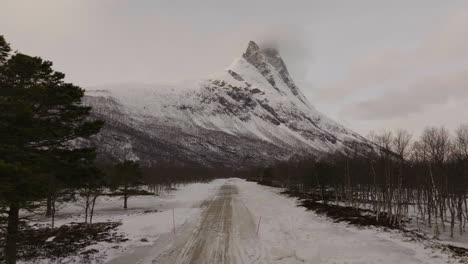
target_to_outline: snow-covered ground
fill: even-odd
[[[128,237],[129,241],[119,244],[102,243],[89,247],[97,249],[102,257],[98,262],[116,264],[133,263],[320,263],[458,263],[446,254],[423,243],[411,240],[398,231],[387,231],[372,227],[361,229],[342,223],[333,223],[328,219],[296,206],[296,200],[279,194],[281,190],[238,179],[220,179],[207,184],[191,184],[162,197],[135,197],[129,201],[132,209],[125,212],[121,209],[121,201],[115,198],[99,201],[97,212],[96,221],[122,221],[118,230]],[[62,210],[57,224],[62,224],[78,220],[80,216],[73,213],[77,208],[68,207]],[[69,258],[58,263],[81,263],[78,258]],[[176,233],[173,232],[172,208],[175,213]],[[141,213],[146,210],[160,210],[155,213]]]
[[[451,245],[455,246],[468,248],[468,233],[464,232],[460,235],[459,228],[459,220],[455,218],[454,232],[454,236],[450,238],[450,212],[448,208],[446,212],[447,218],[444,222],[445,230],[438,215],[438,219],[439,235],[436,241],[441,244]],[[423,219],[419,213],[415,204],[410,204],[408,207],[408,216],[409,221],[404,224],[404,229],[430,238],[434,238],[435,233],[434,232],[435,222],[432,218],[432,226],[428,226],[427,218]],[[372,210],[373,206],[369,203],[365,204],[365,203],[357,206],[362,209],[368,210]],[[337,205],[342,206],[349,206],[349,204],[342,202],[338,202]],[[418,217],[419,221],[416,220]]]
[[[260,186],[250,182],[238,181],[240,196],[256,220],[262,216],[259,233],[259,240],[271,258],[269,263],[453,263],[447,255],[437,250],[425,248],[425,245],[410,241],[397,231],[385,231],[373,227],[361,229],[342,223],[334,223],[325,217],[319,216],[300,207],[295,207],[297,200],[279,195],[280,190],[275,188]]]
[[[440,220],[438,219],[439,234],[438,241],[441,243],[448,244],[456,246],[468,248],[468,232],[459,233],[459,222],[457,218],[455,221],[454,236],[450,238],[450,213],[447,208],[447,213],[448,219],[444,222],[445,228],[445,232]],[[418,215],[417,211],[414,205],[409,207],[409,217],[413,220],[406,224],[405,228],[421,234],[425,235],[429,237],[434,237],[434,221],[433,219],[432,227],[427,224],[427,219],[423,219],[419,215],[419,223],[415,220]]]
[[[96,262],[100,263],[104,263],[118,256],[132,251],[136,248],[147,246],[152,244],[162,235],[173,232],[173,226],[175,221],[176,230],[188,222],[193,221],[197,221],[202,212],[203,204],[213,196],[225,180],[221,179],[206,183],[198,183],[178,187],[178,190],[167,192],[160,196],[138,196],[129,198],[128,204],[129,209],[123,210],[123,200],[119,197],[111,197],[105,196],[99,197],[96,205],[95,214],[93,222],[119,221],[123,223],[118,227],[117,232],[124,234],[129,240],[125,242],[116,244],[110,243],[101,243],[88,247],[84,251],[96,248],[99,252]],[[78,203],[66,204],[66,206],[57,212],[56,227],[74,222],[82,222],[84,218],[83,210]],[[83,263],[81,258],[78,256],[58,260],[55,262],[47,259],[31,262],[41,264],[52,263]],[[38,224],[49,224],[49,221],[39,220]],[[173,223],[173,212],[175,217]],[[19,262],[22,263],[32,263],[30,262]]]

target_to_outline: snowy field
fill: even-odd
[[[240,196],[256,219],[262,216],[262,221],[260,226],[259,239],[262,245],[269,254],[271,260],[264,263],[409,263],[459,263],[450,260],[449,256],[437,250],[431,249],[420,243],[410,241],[397,231],[384,231],[379,228],[372,227],[361,229],[342,223],[334,223],[322,216],[319,216],[300,207],[295,207],[297,200],[279,195],[279,189],[257,185],[249,182],[239,182]]]
[[[178,227],[189,221],[197,221],[202,212],[202,204],[213,196],[225,180],[215,180],[209,184],[197,183],[184,186],[179,186],[177,191],[167,192],[160,196],[139,196],[129,198],[129,209],[123,210],[123,200],[119,197],[99,197],[96,205],[95,214],[93,222],[97,222],[118,221],[122,222],[117,231],[123,233],[129,240],[125,242],[117,244],[107,243],[101,243],[89,247],[84,250],[96,249],[99,251],[97,260],[93,263],[105,263],[114,258],[128,252],[132,251],[136,248],[147,246],[155,242],[161,235],[173,233],[173,210],[176,227]],[[58,212],[56,218],[56,227],[73,222],[82,222],[84,218],[83,209],[77,203],[69,204]],[[80,257],[73,257],[51,262],[49,259],[32,262],[18,262],[21,263],[38,263],[42,264],[53,263],[84,263]],[[44,219],[37,222],[44,225],[49,224],[50,221]],[[151,212],[155,210],[159,212]],[[144,213],[148,211],[152,213]]]
[[[148,196],[134,197],[129,200],[130,210],[122,210],[122,201],[116,197],[103,197],[97,204],[95,222],[108,221],[121,221],[118,231],[125,235],[129,240],[118,244],[104,242],[85,248],[100,250],[93,262],[117,264],[130,263],[282,263],[286,264],[303,263],[458,263],[440,250],[429,247],[421,242],[413,241],[398,231],[386,231],[373,227],[361,229],[341,223],[334,223],[323,217],[296,206],[296,200],[279,194],[281,190],[238,179],[220,179],[207,184],[193,184],[181,187],[176,191],[158,197]],[[58,213],[57,226],[82,220],[80,207],[69,206]],[[56,263],[83,263],[79,256],[56,261]],[[41,260],[33,263],[54,263],[47,260]],[[175,222],[175,234],[173,228]]]

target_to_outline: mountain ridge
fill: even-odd
[[[224,71],[208,78],[176,85],[141,85],[102,87],[86,91],[85,103],[93,107],[93,116],[105,120],[107,124],[102,133],[93,139],[95,143],[104,147],[100,155],[116,160],[126,159],[130,156],[148,163],[169,162],[231,167],[263,165],[297,156],[318,156],[332,152],[348,152],[357,147],[372,150],[372,145],[361,136],[337,123],[319,112],[311,105],[291,78],[285,64],[277,50],[269,48],[261,49],[255,42],[250,41],[245,52]],[[155,145],[153,150],[146,147]]]

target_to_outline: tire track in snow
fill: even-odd
[[[204,212],[200,223],[196,230],[192,233],[188,239],[184,236],[176,239],[174,246],[156,258],[152,263],[171,264],[181,264],[191,263],[210,264],[257,263],[269,263],[264,261],[266,255],[260,246],[255,232],[256,226],[251,214],[245,205],[236,197],[238,194],[238,187],[229,181],[225,185],[221,186],[215,198],[211,200],[207,208]]]

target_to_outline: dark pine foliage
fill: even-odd
[[[133,195],[139,194],[137,187],[142,184],[142,178],[143,174],[142,170],[140,166],[136,161],[126,160],[122,162],[115,165],[114,170],[114,184],[121,187],[120,191],[123,197],[124,201],[123,209],[128,209],[128,198]]]
[[[91,121],[87,119],[91,109],[82,105],[81,100],[85,91],[79,87],[64,81],[65,74],[52,70],[52,62],[20,53],[12,53],[10,48],[4,37],[0,35],[0,205],[6,215],[7,235],[5,251],[7,264],[16,263],[16,244],[18,236],[19,210],[31,208],[32,202],[45,198],[49,193],[50,185],[58,177],[62,178],[61,182],[70,183],[81,182],[78,178],[83,176],[94,166],[92,161],[95,156],[93,149],[82,149],[74,147],[73,140],[80,138],[87,138],[98,132],[103,124],[101,121]],[[83,172],[80,174],[66,174],[68,170]],[[72,175],[73,179],[63,179]]]

